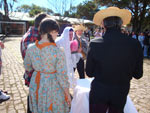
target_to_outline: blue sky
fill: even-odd
[[[18,0],[17,3],[14,4],[14,10],[16,7],[23,5],[23,4],[31,5],[34,4],[43,7],[49,8],[55,11],[54,12],[56,12],[54,8],[53,9],[49,2],[48,2],[48,0]],[[74,6],[77,6],[78,4],[83,3],[83,1],[88,1],[88,0],[72,0],[74,4]],[[52,0],[53,2],[54,0]],[[50,0],[49,0],[50,1]]]

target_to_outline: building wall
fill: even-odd
[[[26,31],[26,22],[21,22],[15,21],[17,22],[13,21],[7,21],[9,22],[4,21],[0,21],[1,28],[1,32],[2,34],[13,35],[23,35]]]

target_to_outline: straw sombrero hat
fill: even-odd
[[[93,20],[96,25],[101,25],[101,24],[103,20],[104,19],[108,17],[115,16],[120,17],[122,19],[123,23],[123,25],[125,25],[129,23],[131,19],[131,12],[129,10],[125,9],[120,9],[117,7],[108,7],[108,8],[98,11],[94,16]]]
[[[82,25],[75,25],[74,27],[74,31],[81,30],[85,31],[87,29]]]

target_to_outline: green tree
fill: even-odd
[[[80,3],[77,7],[77,17],[87,19],[92,20],[95,13],[99,10],[97,4],[96,6],[95,2],[91,1],[86,1],[82,3]]]
[[[65,11],[64,16],[71,17],[75,18],[75,16],[76,18],[78,14],[77,13],[77,7],[73,6],[72,5],[68,11]]]
[[[65,11],[64,15],[65,17],[69,17],[70,16],[69,11]]]
[[[30,11],[31,10],[31,6],[27,5],[23,5],[21,6],[16,8],[16,11],[19,12],[25,12],[26,13]]]
[[[17,7],[16,11],[22,12],[29,13],[30,16],[32,17],[38,14],[39,13],[44,12],[50,15],[54,14],[52,13],[54,12],[50,9],[38,6],[34,4],[30,5],[32,6],[27,5],[23,5],[19,7]]]
[[[120,8],[124,8],[129,9],[132,13],[133,17],[132,15],[132,20],[133,30],[137,32],[141,31],[143,29],[142,24],[143,26],[143,23],[147,17],[147,14],[150,9],[150,0],[93,0],[95,3],[99,5],[99,7],[104,6],[116,6]]]
[[[5,18],[4,19],[8,20],[9,18],[9,10],[12,10],[13,8],[14,3],[18,1],[16,0],[8,0],[10,1],[6,0],[0,0],[0,9],[4,10],[4,14],[5,12],[4,16]]]
[[[150,30],[150,10],[148,14],[146,17],[146,19],[144,19],[144,21],[142,25],[143,31],[148,30]]]
[[[41,7],[34,4],[32,4],[31,9],[29,12],[29,14],[32,18],[33,17],[38,14],[42,12],[43,11]]]
[[[43,11],[50,15],[52,15],[54,13],[51,9],[45,8],[44,7]]]

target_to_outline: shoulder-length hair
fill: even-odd
[[[43,20],[42,21],[40,24],[40,28],[39,32],[40,30],[40,35],[42,35],[47,34],[48,36],[48,38],[50,42],[54,42],[54,41],[51,35],[49,34],[50,32],[55,30],[55,31],[59,32],[59,26],[57,22],[56,21],[49,18],[46,18]]]

